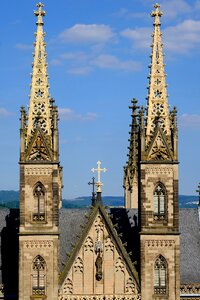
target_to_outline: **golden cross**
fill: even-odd
[[[90,170],[93,172],[97,171],[98,176],[98,180],[96,184],[97,188],[97,192],[101,192],[101,186],[103,185],[100,180],[101,171],[102,172],[106,172],[107,170],[108,169],[104,168],[99,167],[101,166],[101,162],[99,160],[97,163],[98,168],[97,169],[93,168]]]

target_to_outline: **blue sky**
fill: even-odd
[[[102,161],[102,166],[109,170],[102,176],[104,195],[123,195],[122,183],[123,179],[123,167],[127,159],[128,133],[131,120],[129,106],[132,98],[136,97],[141,105],[146,105],[148,66],[150,62],[152,25],[153,21],[150,15],[154,1],[148,0],[44,0],[45,8],[47,14],[44,20],[45,25],[48,59],[48,68],[51,96],[55,99],[60,111],[60,159],[64,169],[64,185],[63,196],[68,198],[90,194],[91,190],[87,183],[92,177],[91,168],[95,167],[98,160]],[[169,0],[160,2],[164,14],[162,18],[162,26],[165,58],[169,98],[169,105],[178,107],[179,135],[179,154],[180,194],[194,194],[199,180],[200,160],[199,156],[200,140],[200,33],[200,0]],[[0,66],[1,79],[0,84],[0,118],[1,152],[0,160],[1,174],[0,189],[19,189],[19,113],[21,105],[28,106],[31,77],[30,79],[36,17],[32,14],[37,2],[24,0],[12,0],[12,4],[6,0],[1,3],[0,40],[1,59]]]

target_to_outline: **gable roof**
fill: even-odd
[[[123,244],[122,245],[122,240],[120,239],[106,210],[101,204],[98,204],[91,210],[88,216],[88,220],[78,241],[74,248],[73,248],[70,256],[63,270],[60,275],[59,282],[60,280],[60,284],[62,284],[66,277],[66,276],[70,269],[86,237],[94,222],[94,221],[98,214],[100,214],[106,226],[108,231],[112,238],[119,252],[124,260],[129,271],[135,280],[139,288],[139,281],[138,274]]]

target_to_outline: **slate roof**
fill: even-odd
[[[180,241],[181,247],[180,254],[181,252],[180,259],[181,267],[180,271],[181,275],[181,283],[200,283],[200,224],[198,218],[198,209],[180,209],[179,213],[180,217],[180,233],[181,231]]]

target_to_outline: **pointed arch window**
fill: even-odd
[[[45,290],[46,264],[44,258],[39,255],[33,260],[32,271],[32,294],[38,296],[45,295]]]
[[[33,192],[34,202],[34,208],[33,217],[33,221],[38,222],[44,222],[45,220],[45,189],[42,183],[40,182],[38,182],[35,187]]]
[[[166,192],[164,187],[163,184],[159,183],[156,187],[154,191],[154,196],[153,194],[154,202],[154,220],[163,220],[165,219],[166,209]]]
[[[167,263],[165,259],[162,255],[159,255],[155,262],[154,267],[154,293],[157,294],[166,294],[167,292]]]

